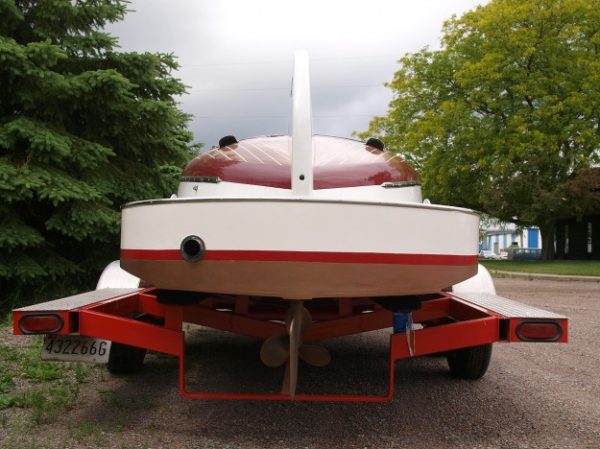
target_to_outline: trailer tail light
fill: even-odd
[[[523,341],[536,342],[547,342],[558,341],[562,335],[562,328],[557,322],[549,321],[523,321],[516,327],[516,333],[519,339]]]
[[[36,314],[25,315],[21,317],[18,323],[19,328],[23,334],[41,334],[54,333],[60,331],[63,327],[64,323],[62,318],[60,315],[49,313],[40,313]]]

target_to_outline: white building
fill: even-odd
[[[541,249],[541,237],[539,228],[533,227],[521,228],[513,223],[500,222],[494,219],[482,219],[481,226],[481,235],[480,250],[489,250],[497,255],[511,247]]]

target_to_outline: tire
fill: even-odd
[[[447,359],[451,375],[456,378],[474,380],[482,378],[488,369],[492,353],[492,343],[483,345],[472,347],[451,351],[447,353]]]
[[[113,374],[127,374],[136,372],[142,369],[144,360],[146,353],[146,349],[134,347],[128,345],[112,342],[107,365],[108,371]],[[100,276],[96,289],[111,288],[134,288],[147,286],[145,282],[122,269],[118,260],[108,264]],[[141,315],[133,318],[142,321],[152,322],[146,315]]]
[[[146,349],[134,347],[128,345],[112,342],[107,367],[110,373],[115,374],[127,374],[137,372],[142,369],[144,360],[146,353]]]

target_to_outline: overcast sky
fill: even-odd
[[[481,3],[477,0],[339,0],[218,0],[134,0],[124,21],[111,26],[109,30],[118,37],[123,50],[162,52],[173,52],[182,66],[176,74],[188,87],[188,94],[180,99],[182,109],[194,116],[191,126],[196,142],[202,142],[207,150],[224,135],[233,134],[239,138],[263,135],[288,133],[291,82],[294,50],[306,49],[310,56],[314,133],[349,137],[353,131],[365,129],[373,116],[385,114],[392,92],[382,84],[391,79],[398,66],[397,61],[404,53],[416,51],[425,46],[438,48],[443,21],[455,14],[460,15]]]

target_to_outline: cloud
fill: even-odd
[[[418,2],[379,0],[362,1],[336,0],[252,0],[189,1],[181,0],[140,0],[131,2],[130,11],[123,22],[112,25],[109,30],[119,38],[123,50],[172,52],[177,55],[182,66],[176,75],[190,88],[188,95],[181,98],[182,110],[194,115],[191,127],[196,139],[210,147],[223,135],[234,134],[239,138],[257,135],[288,133],[289,95],[295,49],[307,49],[311,57],[311,78],[315,132],[344,136],[366,128],[371,116],[385,114],[391,94],[382,84],[391,79],[397,67],[397,60],[406,52],[415,51],[427,45],[438,47],[442,23],[453,14],[461,14],[481,2],[475,0],[449,1],[441,0],[426,0]]]

